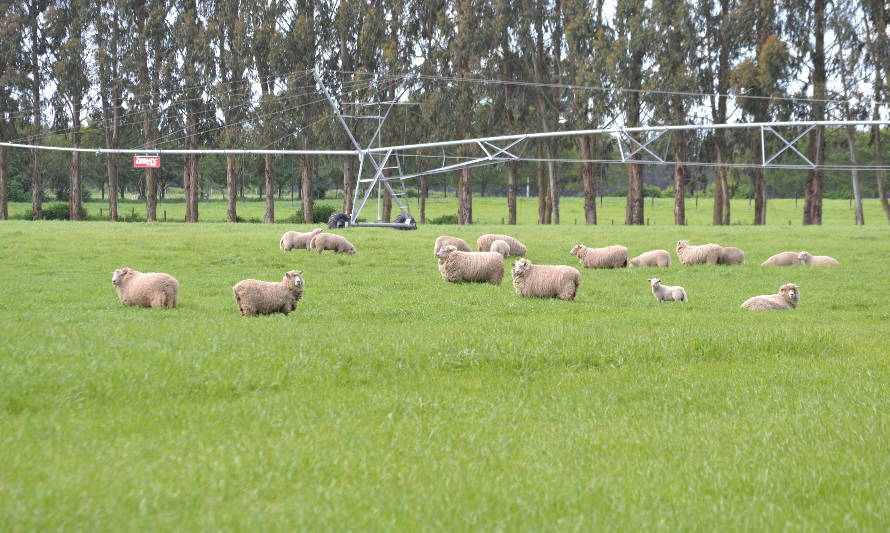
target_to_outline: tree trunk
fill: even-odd
[[[584,194],[584,201],[585,223],[591,225],[597,224],[596,196],[597,196],[597,181],[595,169],[593,163],[589,162],[593,157],[595,150],[596,140],[596,136],[579,136],[577,140],[582,161],[580,164],[580,171]]]
[[[538,191],[538,224],[550,224],[550,219],[548,207],[548,200],[549,196],[547,192],[547,182],[545,178],[545,162],[540,160],[537,166],[536,179]],[[543,147],[539,147],[539,154],[542,155]]]
[[[41,81],[39,65],[38,46],[39,2],[32,0],[29,11],[30,24],[32,85],[31,83],[33,112],[32,139],[41,139]],[[32,204],[32,220],[38,220],[42,218],[42,192],[41,151],[32,148],[32,175],[31,182]]]
[[[227,222],[233,223],[237,221],[237,212],[236,208],[238,184],[239,179],[236,163],[236,155],[230,154],[226,156],[226,181],[227,215]]]
[[[628,185],[626,215],[625,225],[644,225],[643,173],[641,164],[631,163],[628,167]]]
[[[757,225],[765,225],[766,221],[766,206],[767,202],[764,175],[764,169],[761,167],[757,167],[753,169],[754,175],[754,201],[755,205],[754,224]]]
[[[553,223],[558,225],[560,222],[559,199],[560,200],[558,179],[557,178],[555,157],[557,157],[557,139],[551,139],[548,143],[548,158],[549,196],[549,203],[551,210]]]
[[[890,207],[884,185],[884,170],[880,169],[875,172],[877,192],[880,202],[889,222],[890,222]],[[873,130],[875,157],[875,165],[879,167],[883,167],[883,154],[881,144],[881,135],[880,126],[874,125]],[[877,116],[877,108],[876,113]]]
[[[303,215],[304,223],[309,224],[313,222],[313,163],[312,156],[308,155],[304,155],[301,159],[301,204],[303,211]],[[303,149],[309,149],[309,139],[307,134],[302,137],[302,143]]]
[[[118,189],[118,154],[114,153],[109,153],[106,157],[106,166],[108,181],[108,191],[109,215],[111,221],[118,221],[118,200],[121,193]]]
[[[70,152],[69,157],[69,195],[68,199],[69,219],[73,221],[82,221],[81,186],[80,165],[79,152]]]
[[[344,194],[343,205],[343,212],[349,214],[353,212],[353,198],[355,189],[356,177],[356,160],[354,156],[344,156],[342,160],[343,178],[343,190]]]
[[[464,168],[460,170],[458,189],[458,224],[463,225],[472,224],[472,168]]]
[[[517,161],[510,161],[506,163],[507,173],[507,195],[508,217],[508,224],[513,225],[517,224],[516,219],[517,214],[516,205],[517,200],[516,196],[517,192]]]
[[[851,172],[851,179],[854,198],[855,214],[855,225],[864,225],[864,216],[862,208],[862,201],[858,173],[858,159],[855,147],[855,128],[852,126],[846,126],[846,132],[852,167]]]
[[[264,154],[264,172],[266,193],[265,196],[265,206],[264,223],[274,223],[275,219],[275,205],[274,190],[275,186],[274,181],[272,154]]]
[[[0,220],[8,220],[8,190],[7,177],[5,163],[5,147],[0,145]]]
[[[424,224],[426,221],[425,216],[426,206],[426,202],[428,195],[429,190],[428,175],[424,175],[420,177],[419,205],[420,224]]]
[[[686,171],[685,165],[677,164],[674,168],[674,211],[675,225],[685,225],[685,193]],[[676,160],[679,162],[687,161],[687,151],[685,133],[683,130],[675,130],[676,154]]]

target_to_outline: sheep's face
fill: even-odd
[[[787,301],[791,302],[796,305],[799,300],[799,287],[794,284],[786,284],[780,287],[779,292]]]
[[[112,278],[112,284],[116,286],[120,285],[123,279],[130,270],[129,268],[122,268],[114,271]]]
[[[573,255],[577,256],[583,248],[583,244],[577,244],[571,249],[570,254]]]
[[[801,251],[798,255],[798,259],[800,263],[801,264],[806,265],[810,264],[811,261],[813,256],[807,252],[805,251]]]
[[[661,280],[656,278],[652,278],[654,279],[649,279],[647,280],[653,288],[654,287],[655,287],[661,283]]]
[[[448,245],[443,247],[436,253],[436,257],[440,259],[447,259],[449,255],[458,249],[453,245]]]
[[[287,280],[293,283],[295,289],[302,289],[304,286],[304,281],[302,277],[302,271],[296,270],[286,272],[285,276]]]
[[[356,251],[357,250],[353,247],[351,246],[346,250],[346,254],[349,255],[355,255]]]
[[[513,266],[512,271],[513,276],[520,276],[527,271],[530,265],[529,260],[523,258],[516,261]]]
[[[689,244],[689,240],[681,240],[677,242],[677,244],[676,249],[679,251],[686,248]]]

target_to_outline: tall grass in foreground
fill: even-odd
[[[890,242],[886,227],[760,227],[486,226],[425,226],[414,232],[356,228],[342,231],[359,249],[354,257],[279,251],[280,225],[3,222],[0,230],[0,530],[559,530],[884,530],[890,521],[890,419],[887,282]],[[441,281],[431,249],[439,233],[474,239],[483,232],[511,233],[527,244],[532,262],[576,264],[570,245],[625,244],[634,253],[672,246],[680,238],[742,247],[749,256],[746,266],[583,271],[576,302],[518,299],[506,274],[503,285],[452,285]],[[295,315],[240,318],[230,288],[243,278],[277,280],[290,268],[304,269],[306,295]],[[111,271],[122,266],[172,273],[182,283],[179,310],[122,308],[110,283]],[[785,281],[801,286],[801,306],[792,313],[750,313],[738,308],[747,296],[774,292]],[[838,257],[837,268],[761,268],[758,263],[777,251],[802,250]],[[688,289],[689,304],[657,304],[645,280],[653,276]]]

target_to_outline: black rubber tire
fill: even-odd
[[[395,217],[394,222],[397,223],[410,223],[412,226],[408,228],[394,228],[400,230],[416,230],[417,228],[416,223],[412,217],[400,214]]]
[[[346,227],[347,223],[350,221],[350,217],[346,213],[337,211],[337,212],[332,213],[328,220],[328,228],[334,229]]]

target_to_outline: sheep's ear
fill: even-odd
[[[295,275],[297,276],[301,276],[303,272],[304,271],[301,271],[297,270],[296,272],[295,270]]]

